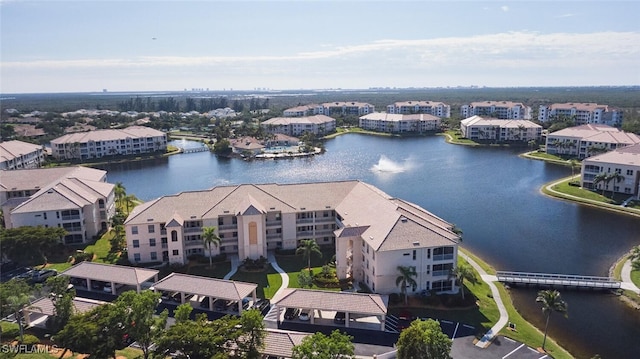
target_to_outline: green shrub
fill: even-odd
[[[40,343],[40,342],[39,338],[33,335],[29,334],[25,334],[24,336],[23,334],[23,340],[19,343],[21,344],[30,346],[35,345]],[[20,339],[18,335],[15,340],[19,340]]]
[[[85,261],[87,261],[91,262],[95,253],[91,252],[78,251],[73,257],[74,257],[74,262],[77,263]]]
[[[2,321],[0,324],[2,332],[2,336],[1,340],[5,338],[13,338],[19,335],[19,326],[17,323],[13,323]]]

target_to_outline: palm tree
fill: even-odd
[[[308,262],[308,269],[310,274],[312,273],[310,261],[313,253],[317,254],[322,259],[322,253],[316,241],[312,239],[306,239],[302,240],[300,246],[296,250],[296,255],[301,254],[303,255],[303,258],[306,258]]]
[[[114,187],[114,192],[115,198],[117,203],[120,204],[122,200],[126,197],[126,189],[122,183],[123,182],[117,182]]]
[[[401,291],[404,296],[405,306],[408,302],[406,291],[407,286],[411,286],[414,292],[417,286],[417,283],[414,278],[417,276],[416,267],[414,266],[398,266],[397,268],[400,274],[396,279],[396,285],[400,287]]]
[[[633,261],[640,260],[640,245],[633,247],[631,254],[629,259]]]
[[[209,252],[209,263],[212,268],[212,246],[218,247],[220,244],[220,239],[215,232],[217,227],[213,226],[211,227],[204,227],[203,230],[202,240],[203,240],[205,248],[207,248]]]
[[[6,299],[6,303],[10,310],[10,311],[14,313],[15,320],[18,322],[19,328],[20,342],[23,342],[24,330],[24,322],[23,324],[24,314],[23,312],[25,308],[31,310],[36,309],[40,311],[42,310],[38,307],[30,306],[30,299],[28,295],[23,293],[19,293],[14,295],[8,296]]]
[[[600,173],[594,177],[593,183],[596,188],[599,183],[607,183],[607,181],[608,175],[605,173]],[[606,188],[603,184],[602,194],[604,197],[604,193]]]
[[[619,173],[617,172],[615,172],[608,176],[607,183],[607,188],[610,181],[614,181],[614,184],[622,181],[625,180],[625,177]],[[615,185],[611,193],[611,198],[613,198],[615,191]]]
[[[576,168],[577,167],[581,164],[580,163],[579,161],[575,159],[571,159],[570,161],[569,159],[569,164],[571,168],[572,172],[572,177],[576,176],[575,175],[575,172],[574,172]]]
[[[135,196],[136,195],[128,195],[123,198],[123,200],[126,207],[127,213],[127,215],[130,211],[130,207],[136,203],[137,199]]]
[[[546,317],[546,321],[544,333],[544,337],[542,345],[542,349],[544,350],[547,335],[547,331],[550,317],[552,312],[557,312],[562,314],[566,317],[568,316],[567,311],[567,305],[565,301],[561,299],[560,293],[556,290],[543,290],[538,292],[536,302],[542,303],[542,309],[543,313]]]
[[[462,300],[464,301],[465,298],[464,293],[464,281],[466,280],[473,284],[477,283],[477,279],[474,272],[470,266],[464,265],[458,265],[457,267],[451,270],[450,276],[456,279],[461,289]]]

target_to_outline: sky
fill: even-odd
[[[370,1],[342,0],[307,1],[242,0],[160,1],[62,1],[0,0],[0,94],[27,93],[115,91],[180,91],[185,89],[240,90],[345,89],[468,86],[508,87],[543,86],[617,86],[640,85],[640,1]]]

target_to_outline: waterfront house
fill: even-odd
[[[359,117],[359,127],[367,130],[391,133],[399,133],[414,132],[419,133],[439,130],[441,121],[440,117],[428,114],[395,114],[380,112],[370,114]]]
[[[617,128],[606,125],[598,124],[588,124],[563,129],[552,133],[548,134],[546,140],[546,152],[550,154],[576,157],[583,159],[591,156],[634,144],[640,143],[640,136],[633,133],[628,133]]]
[[[453,232],[453,225],[416,205],[388,195],[371,185],[358,181],[341,181],[320,183],[243,185],[215,187],[209,190],[186,192],[162,197],[137,206],[124,222],[129,260],[133,263],[162,261],[171,263],[186,264],[191,255],[210,255],[202,240],[203,228],[216,226],[221,245],[212,249],[212,255],[224,254],[237,254],[240,259],[266,257],[269,250],[294,250],[304,239],[314,239],[319,245],[335,246],[337,276],[341,279],[349,278],[360,281],[379,293],[397,292],[398,265],[416,267],[416,290],[454,291],[455,281],[449,277],[451,269],[456,267],[459,236]]]
[[[13,228],[25,226],[62,227],[69,233],[62,239],[65,244],[85,243],[95,239],[99,233],[108,229],[110,220],[115,213],[115,202],[114,185],[106,182],[106,171],[83,167],[57,167],[49,168],[19,170],[3,172],[0,178],[0,199],[6,228]]]

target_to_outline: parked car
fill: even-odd
[[[344,312],[336,312],[335,316],[334,317],[334,323],[339,324],[343,324],[345,323],[346,313]]]
[[[48,278],[55,276],[59,275],[58,274],[57,270],[53,269],[45,269],[43,270],[35,270],[32,272],[32,276],[28,280],[33,283],[43,283]]]
[[[414,319],[414,317],[412,313],[406,310],[401,312],[398,316],[397,330],[400,331],[409,327]]]
[[[298,315],[300,311],[298,308],[287,308],[285,312],[284,318],[287,320],[291,320],[295,319]]]
[[[311,310],[309,309],[303,309],[300,313],[298,317],[299,320],[302,321],[309,321],[310,319],[310,314]]]

